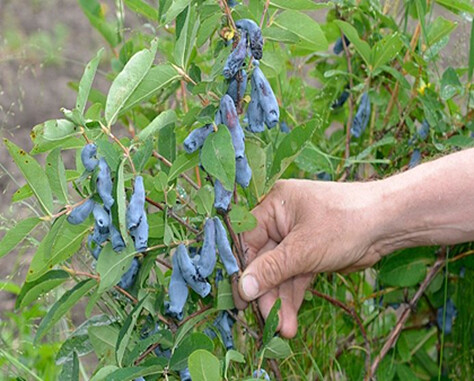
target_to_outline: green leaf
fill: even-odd
[[[114,326],[92,326],[88,328],[88,334],[96,355],[99,360],[105,362],[105,364],[115,364],[115,346],[119,332],[118,328]]]
[[[189,357],[188,362],[188,366],[192,380],[195,381],[216,381],[221,379],[220,370],[220,364],[219,359],[206,350],[200,349],[193,352]]]
[[[58,379],[60,381],[79,381],[79,361],[77,353],[74,351],[71,359],[63,364],[63,367]]]
[[[139,366],[126,368],[122,369],[118,369],[113,372],[109,374],[105,377],[105,381],[132,381],[139,377],[151,375],[161,374],[163,371],[163,367],[160,365],[153,365],[149,366]]]
[[[102,293],[118,283],[121,277],[129,268],[134,257],[135,253],[133,246],[128,244],[122,252],[117,253],[113,250],[110,241],[102,249],[97,263],[96,270],[100,276],[100,282],[98,292]]]
[[[203,45],[208,42],[212,34],[220,24],[221,14],[218,12],[213,14],[209,17],[200,23],[199,30],[197,36],[196,43],[197,47],[201,47]]]
[[[289,345],[286,341],[279,337],[273,337],[270,341],[264,348],[264,357],[267,358],[274,359],[285,358],[291,355],[291,349]]]
[[[105,119],[109,127],[115,122],[120,112],[125,105],[127,101],[132,95],[144,78],[147,73],[150,69],[156,54],[158,44],[158,40],[154,39],[151,43],[150,49],[144,49],[134,54],[127,63],[123,69],[114,80],[110,88],[107,98],[105,108]]]
[[[216,177],[221,182],[225,189],[229,190],[229,191],[234,189],[235,176],[235,153],[230,133],[227,127],[223,125],[220,125],[217,132],[211,134],[205,141],[201,151],[201,162],[206,171],[211,175]]]
[[[101,5],[98,0],[79,0],[79,3],[84,13],[93,27],[99,31],[99,32],[112,47],[115,47],[119,42],[119,35],[114,24],[108,23],[106,19]]]
[[[132,310],[125,320],[121,329],[118,336],[116,346],[116,360],[118,365],[122,367],[122,362],[125,352],[127,348],[138,318],[144,305],[148,298],[147,294]]]
[[[219,286],[217,292],[217,307],[216,305],[217,310],[231,310],[235,307],[232,294],[232,290],[230,282],[228,278],[224,278],[223,280],[219,282]]]
[[[247,231],[253,230],[257,225],[257,221],[255,217],[249,212],[247,208],[239,205],[235,205],[229,213],[230,220],[236,234],[241,233]]]
[[[158,10],[154,7],[151,6],[145,2],[141,0],[124,0],[124,2],[128,8],[129,8],[136,13],[138,13],[144,16],[150,20],[153,21],[157,22],[158,20]]]
[[[2,291],[14,294],[15,295],[19,295],[21,290],[21,288],[15,283],[8,281],[0,281],[0,291]]]
[[[76,101],[76,108],[80,114],[83,114],[85,109],[94,78],[104,50],[102,47],[98,52],[94,58],[86,65],[84,72],[79,84],[78,93]]]
[[[449,36],[457,27],[457,23],[453,22],[442,17],[438,17],[429,24],[426,37],[427,41],[427,46],[432,46],[447,36]]]
[[[329,8],[333,6],[331,4],[327,3],[318,4],[311,0],[290,0],[292,1],[284,0],[271,0],[270,5],[278,8],[294,10],[315,10],[325,8]]]
[[[325,35],[318,23],[309,16],[298,11],[290,10],[285,10],[274,20],[274,24],[284,30],[286,30],[298,36],[300,40],[299,46],[312,51],[324,51],[328,49],[328,43]]]
[[[48,292],[57,287],[69,279],[69,275],[66,271],[62,270],[51,270],[36,280],[32,282],[26,282],[22,285],[21,291],[16,301],[15,308],[22,308],[27,305],[37,300],[38,297]]]
[[[224,378],[227,379],[227,374],[231,360],[232,361],[240,363],[245,363],[245,359],[242,353],[232,349],[231,349],[226,352],[225,361]]]
[[[133,92],[126,101],[122,109],[122,113],[125,112],[136,105],[147,100],[154,95],[160,90],[180,77],[180,76],[170,64],[162,64],[154,66],[150,69],[136,89]]]
[[[107,365],[102,367],[94,374],[90,380],[91,381],[104,381],[107,376],[120,368],[114,365]]]
[[[367,65],[371,66],[372,62],[371,61],[371,49],[368,43],[360,39],[356,29],[348,23],[340,20],[335,20],[336,25],[339,27],[344,34],[354,46],[357,51],[361,56]]]
[[[10,154],[26,180],[39,202],[44,212],[52,216],[53,206],[53,199],[50,185],[43,170],[36,160],[22,149],[6,139],[4,139],[5,144]]]
[[[40,244],[33,258],[26,278],[29,282],[37,279],[51,269],[57,264],[67,259],[78,251],[81,246],[81,243],[84,237],[90,230],[90,218],[80,225],[72,225],[67,222],[65,214],[56,220],[47,235]]]
[[[30,135],[34,144],[34,146],[31,152],[33,154],[50,151],[55,148],[59,147],[64,150],[64,149],[80,147],[84,146],[84,142],[75,137],[80,134],[79,129],[71,122],[65,119],[58,119],[56,120],[49,120],[34,127]]]
[[[199,165],[199,152],[194,152],[196,153],[190,154],[184,153],[177,157],[173,163],[170,169],[168,176],[168,183],[172,182],[175,179],[180,175],[186,171]]]
[[[214,192],[212,188],[208,183],[198,190],[194,199],[198,213],[201,214],[210,216],[212,212],[212,207],[214,199]]]
[[[177,346],[181,343],[186,336],[188,332],[194,328],[198,323],[205,319],[210,315],[216,312],[215,308],[211,308],[203,313],[190,319],[179,328],[176,334],[175,338],[175,342],[173,348],[173,352]]]
[[[298,43],[300,39],[296,34],[286,30],[280,28],[275,26],[271,26],[262,30],[262,34],[266,41],[274,41],[279,43],[294,44]],[[270,52],[265,51],[265,56]]]
[[[67,187],[66,174],[64,164],[61,155],[61,150],[59,147],[50,152],[51,153],[47,156],[46,163],[46,174],[48,178],[51,189],[58,199],[62,204],[69,204]]]
[[[472,4],[472,0],[436,0],[436,2],[444,7],[457,13],[458,12],[465,12],[469,13],[474,14],[474,5]]]
[[[171,331],[164,331],[162,332],[151,335],[144,339],[138,341],[134,348],[124,356],[123,363],[127,366],[132,365],[135,360],[148,349],[151,345],[159,343],[171,347],[173,343],[172,342]]]
[[[93,279],[87,279],[82,281],[62,295],[60,299],[49,309],[47,314],[41,322],[37,330],[34,341],[37,343],[71,308],[78,302],[80,298],[93,288],[98,283]]]
[[[424,279],[428,265],[434,261],[434,248],[413,248],[411,249],[407,249],[384,258],[380,266],[379,279],[384,285],[390,286],[409,287],[414,286]]]
[[[184,369],[187,365],[187,360],[191,354],[195,351],[199,349],[207,350],[213,352],[214,346],[210,338],[206,335],[200,332],[195,332],[190,335],[184,339],[182,343],[176,348],[173,353],[170,360],[170,369],[178,371]]]
[[[176,114],[174,110],[166,110],[153,119],[153,120],[149,125],[139,132],[138,137],[140,140],[144,141],[157,134],[158,131],[162,128],[168,125],[175,123],[177,119]]]
[[[137,172],[142,172],[151,156],[153,152],[154,146],[153,141],[151,139],[144,141],[139,147],[132,157]]]
[[[257,144],[253,142],[249,141],[246,144],[246,153],[248,160],[250,166],[252,170],[252,177],[249,188],[258,201],[264,196],[267,169],[266,168],[266,155],[264,150]]]
[[[109,325],[113,322],[110,317],[104,314],[96,315],[87,320],[74,330],[62,344],[56,356],[56,364],[60,365],[71,359],[75,351],[79,357],[83,356],[89,353],[94,349],[89,339],[88,328],[94,326],[100,326]]]
[[[301,152],[306,145],[311,139],[320,122],[317,120],[312,120],[306,124],[293,129],[290,133],[285,136],[276,150],[274,157],[272,166],[269,173],[266,189],[269,190],[284,171],[294,160]]]
[[[398,33],[396,33],[387,36],[381,40],[377,42],[372,50],[372,55],[371,60],[373,68],[371,69],[374,71],[377,69],[393,60],[399,53],[403,46],[403,41]]]
[[[97,147],[99,155],[104,157],[112,172],[112,173],[116,170],[120,163],[123,157],[123,152],[118,146],[118,145],[111,142],[107,140],[108,139],[104,137],[96,140],[95,143]]]
[[[10,252],[31,233],[32,230],[40,223],[41,219],[37,217],[31,217],[17,223],[15,226],[8,230],[0,242],[0,258],[4,256]]]
[[[196,18],[197,14],[196,10],[191,4],[187,9],[187,13],[185,21],[175,45],[174,54],[174,58],[177,65],[182,68],[186,69],[188,65],[189,58],[193,49],[194,44],[199,26],[199,22],[196,22]]]
[[[169,8],[166,13],[166,17],[164,21],[164,24],[168,24],[178,16],[191,2],[191,0],[176,0],[171,3],[171,5]]]
[[[277,299],[272,307],[266,320],[262,339],[265,346],[270,343],[274,336],[279,323],[279,317],[278,313],[281,307],[281,299]]]

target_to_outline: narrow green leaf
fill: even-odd
[[[145,303],[148,299],[146,295],[132,310],[125,320],[117,338],[116,349],[115,353],[117,364],[122,367],[122,362],[125,352],[127,348],[138,318]]]
[[[61,381],[79,381],[79,361],[77,353],[74,351],[71,359],[63,364],[63,367],[58,380]]]
[[[335,20],[336,25],[339,27],[344,34],[354,46],[357,51],[361,56],[367,65],[370,66],[372,65],[371,58],[371,49],[368,43],[360,39],[356,29],[348,23],[340,20]]]
[[[55,148],[59,147],[64,150],[69,148],[82,147],[84,144],[83,140],[79,140],[76,136],[80,135],[80,130],[71,122],[65,119],[55,119],[53,120],[49,120],[34,127],[30,134],[32,140],[34,144],[34,146],[31,152],[33,154],[50,151]]]
[[[109,325],[110,326],[92,326],[88,328],[88,334],[96,355],[98,359],[108,365],[115,364],[115,346],[117,339],[119,331],[117,327]]]
[[[232,361],[240,363],[245,363],[245,359],[242,353],[232,349],[231,349],[226,352],[225,361],[224,378],[227,379],[227,374],[231,360]]]
[[[15,308],[21,308],[37,300],[38,297],[48,292],[57,287],[69,279],[69,275],[66,271],[62,270],[51,270],[36,280],[32,282],[25,282],[22,287],[19,295],[16,301]]]
[[[158,21],[158,10],[154,7],[151,6],[145,2],[141,0],[125,0],[125,5],[133,11],[142,15],[152,21]]]
[[[268,316],[266,320],[262,339],[264,345],[268,345],[274,336],[279,323],[279,317],[278,313],[281,307],[281,299],[277,299],[272,307]]]
[[[125,112],[136,105],[147,100],[175,80],[180,78],[180,76],[174,68],[169,64],[160,64],[162,65],[157,65],[151,68],[145,76],[142,81],[129,97],[126,101],[121,112]]]
[[[208,183],[198,190],[194,199],[198,213],[201,214],[210,216],[212,212],[213,203],[214,199],[214,192],[212,188]]]
[[[199,156],[198,152],[194,152],[196,153],[190,154],[184,153],[177,157],[173,163],[170,169],[168,176],[168,183],[172,182],[175,179],[180,175],[186,171],[199,165]]]
[[[113,372],[109,374],[105,377],[105,381],[132,381],[139,377],[151,375],[155,375],[163,373],[163,367],[160,365],[152,365],[150,366],[141,366],[118,369]]]
[[[186,70],[188,64],[189,58],[193,48],[199,26],[199,22],[196,22],[197,13],[193,6],[189,4],[188,8],[186,18],[183,26],[180,32],[175,45],[174,54],[175,63],[180,67]]]
[[[427,46],[432,46],[447,36],[448,36],[457,28],[458,24],[455,22],[446,19],[442,17],[437,17],[434,21],[430,22],[427,32]]]
[[[398,33],[394,33],[394,34],[387,36],[377,43],[372,50],[372,56],[371,61],[373,64],[373,71],[388,63],[398,55],[403,46],[403,41]]]
[[[51,189],[58,199],[62,204],[69,204],[67,186],[66,173],[64,165],[61,154],[61,150],[59,147],[51,151],[46,160],[46,174],[48,178]]]
[[[139,147],[132,157],[137,172],[142,172],[145,167],[145,166],[152,155],[154,147],[154,145],[153,140],[150,139],[145,141]]]
[[[0,242],[0,258],[4,256],[13,250],[23,239],[27,237],[30,232],[41,222],[40,218],[36,217],[32,217],[21,221],[16,224],[13,228],[9,229]]]
[[[232,290],[230,282],[228,278],[224,278],[223,280],[219,282],[218,292],[217,297],[217,307],[216,305],[217,310],[231,310],[235,307],[233,299]]]
[[[107,243],[102,250],[98,260],[96,269],[100,276],[100,282],[98,290],[99,293],[103,293],[111,287],[118,283],[121,277],[129,268],[133,259],[135,254],[133,246],[128,244],[126,248],[119,254],[113,251],[111,243]]]
[[[106,19],[103,11],[101,5],[98,0],[79,0],[79,3],[84,13],[93,27],[98,30],[109,44],[114,48],[119,42],[119,36],[117,31],[115,25],[108,23]]]
[[[83,75],[79,83],[78,93],[76,101],[76,108],[80,114],[83,114],[85,109],[94,78],[104,50],[102,47],[98,52],[94,58],[86,65]]]
[[[469,13],[474,14],[474,6],[472,2],[472,0],[436,0],[437,3],[452,11],[457,12],[455,13],[461,12],[465,12]]]
[[[125,366],[129,366],[133,364],[136,359],[142,354],[152,345],[158,343],[167,345],[168,347],[172,346],[172,339],[170,331],[163,331],[163,333],[158,333],[151,335],[146,338],[142,340],[138,341],[134,348],[129,352],[124,355],[123,363]]]
[[[114,365],[107,365],[102,367],[94,374],[90,380],[91,381],[104,381],[107,376],[120,368]]]
[[[134,54],[127,63],[123,69],[114,80],[111,86],[107,97],[105,109],[105,118],[108,126],[110,127],[115,121],[126,102],[137,88],[144,78],[147,73],[150,69],[156,54],[158,44],[158,40],[154,39],[151,43],[150,49],[144,49]]]
[[[206,139],[201,151],[201,161],[203,166],[208,173],[220,180],[225,189],[230,190],[234,190],[235,174],[235,153],[230,133],[227,127],[223,125],[220,125],[217,132],[213,133]]]
[[[221,379],[220,370],[220,364],[219,359],[207,350],[200,349],[195,351],[189,356],[188,363],[188,367],[193,381],[216,381]]]
[[[257,221],[255,217],[250,213],[248,209],[244,207],[239,205],[235,205],[229,213],[230,220],[235,232],[240,233],[247,231],[253,230],[257,225]]]
[[[249,164],[252,170],[252,177],[249,188],[257,200],[260,200],[264,195],[267,168],[266,170],[266,155],[264,150],[257,144],[250,141],[246,143],[246,152]]]
[[[144,141],[153,136],[162,128],[170,124],[175,123],[177,119],[176,114],[174,110],[166,110],[153,119],[153,120],[149,125],[139,132],[138,137],[140,140]]]
[[[325,8],[329,8],[333,6],[332,4],[328,3],[324,3],[318,4],[311,0],[290,0],[292,1],[284,0],[271,0],[270,5],[278,8],[294,10],[315,10]]]
[[[90,219],[79,225],[71,225],[66,220],[66,216],[64,215],[56,220],[47,235],[40,244],[33,258],[26,278],[28,282],[38,279],[42,275],[53,268],[53,266],[67,259],[77,252],[81,246],[81,243],[86,234],[89,233],[91,224]]]
[[[26,180],[39,202],[44,212],[52,216],[53,206],[53,199],[50,185],[43,170],[36,160],[22,149],[6,139],[4,139],[5,144],[10,154]]]
[[[198,323],[217,311],[213,308],[211,308],[203,313],[190,319],[179,328],[176,334],[175,339],[174,345],[172,350],[174,351],[177,346],[180,345],[183,340],[186,336],[188,332],[194,328]]]
[[[328,43],[326,37],[319,24],[306,14],[293,10],[285,10],[274,20],[274,24],[284,30],[286,30],[298,36],[300,40],[299,46],[312,51],[324,51],[328,49]]]
[[[89,279],[79,282],[75,287],[63,294],[59,300],[49,309],[47,315],[43,319],[38,327],[34,341],[37,342],[66,314],[79,300],[83,296],[96,285],[96,281],[93,279]]]
[[[174,0],[166,13],[166,17],[164,23],[164,24],[168,24],[169,23],[173,20],[191,3],[191,0]]]

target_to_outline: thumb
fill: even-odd
[[[264,294],[300,272],[297,266],[299,262],[295,255],[290,255],[294,249],[294,245],[292,245],[292,234],[290,233],[278,246],[256,257],[248,266],[240,278],[239,285],[239,292],[242,298],[247,301],[253,300]]]

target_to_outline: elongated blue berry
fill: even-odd
[[[129,203],[127,210],[126,216],[127,224],[127,229],[131,230],[137,227],[140,223],[141,219],[144,214],[145,196],[145,192],[143,180],[142,176],[136,176],[134,184],[134,190]]]
[[[215,226],[216,230],[216,242],[219,255],[228,275],[232,275],[238,272],[239,268],[236,259],[233,254],[227,235],[226,231],[222,223],[218,217],[214,217]]]
[[[414,149],[414,150],[411,156],[408,166],[410,169],[413,168],[419,164],[420,164],[421,160],[421,153],[419,149]]]
[[[268,374],[265,370],[266,369],[261,368],[254,371],[252,376],[253,378],[262,379],[266,381],[270,381],[270,378]]]
[[[117,252],[121,251],[125,248],[125,244],[121,234],[120,233],[116,227],[111,223],[109,227],[110,231],[110,238],[112,245],[113,250]]]
[[[93,257],[97,260],[102,249],[102,245],[109,237],[109,233],[100,233],[100,232],[98,227],[96,223],[94,229],[93,233],[88,236],[88,248]]]
[[[252,175],[252,171],[248,163],[246,156],[244,155],[243,157],[236,159],[236,182],[244,188],[248,187],[250,183]]]
[[[143,252],[147,250],[148,244],[149,225],[148,225],[146,213],[147,212],[143,211],[141,216],[139,225],[132,229],[130,229],[130,234],[134,242],[134,245],[137,252]]]
[[[140,264],[137,258],[134,258],[128,270],[123,274],[119,283],[118,282],[118,286],[125,290],[130,289],[133,285],[135,281],[140,265]]]
[[[97,178],[97,190],[103,202],[106,209],[110,210],[114,202],[112,195],[113,184],[111,178],[110,169],[105,159],[101,158],[98,164],[99,168],[99,172]]]
[[[360,104],[356,114],[353,120],[351,130],[351,134],[356,137],[359,138],[365,130],[368,124],[370,118],[371,110],[370,98],[366,91],[362,96]]]
[[[339,38],[336,42],[333,48],[333,50],[334,54],[339,55],[344,49],[343,41],[342,38]],[[345,35],[343,35],[344,41],[347,48],[350,44],[350,42],[348,39]]]
[[[99,204],[95,203],[93,210],[93,214],[95,221],[95,222],[100,233],[109,233],[109,226],[111,222],[109,213]]]
[[[290,133],[291,131],[289,127],[286,122],[282,121],[280,123],[280,131],[283,133]]]
[[[264,112],[264,121],[268,128],[272,128],[278,123],[280,114],[279,109],[278,103],[273,91],[268,81],[259,67],[255,67],[255,68],[252,74],[252,88],[256,87],[255,88],[258,95],[259,103]]]
[[[218,316],[214,324],[217,328],[220,334],[225,347],[228,350],[234,348],[233,336],[232,331],[232,326],[230,323],[229,318],[231,318],[227,311],[222,311]]]
[[[204,228],[204,238],[202,247],[197,264],[197,270],[199,274],[202,278],[206,278],[211,275],[214,269],[216,262],[215,228],[213,218],[208,218],[205,223]],[[193,257],[193,262],[196,263],[196,262]]]
[[[456,308],[451,298],[449,298],[446,303],[445,309],[444,306],[438,308],[437,313],[437,324],[439,329],[444,331],[445,334],[451,334],[452,330],[453,321],[457,314]],[[444,320],[444,325],[442,324]]]
[[[188,367],[185,368],[179,371],[180,379],[180,381],[192,381],[189,369]]]
[[[175,254],[177,257],[179,267],[182,275],[186,283],[197,293],[202,297],[206,297],[211,291],[211,287],[209,283],[204,279],[199,274],[195,265],[189,256],[186,247],[182,244],[178,246]]]
[[[88,199],[87,201],[73,209],[69,215],[68,214],[67,221],[70,223],[75,225],[80,224],[85,221],[92,211],[94,209],[95,203],[92,199]]]
[[[91,172],[97,167],[98,163],[97,157],[96,159],[95,157],[97,152],[97,148],[95,144],[91,143],[90,143],[83,147],[83,148],[81,152],[81,159],[82,163],[87,171]]]
[[[219,212],[226,212],[229,208],[231,200],[232,195],[232,191],[230,191],[226,190],[218,179],[215,180],[214,189],[215,197],[214,201],[214,205],[215,209]]]
[[[331,109],[337,109],[343,106],[349,98],[350,94],[347,90],[344,90],[341,94],[337,100],[335,100],[331,107],[333,108]]]
[[[230,54],[227,59],[226,63],[224,67],[223,72],[224,77],[228,79],[235,76],[242,66],[244,61],[247,56],[247,34],[244,32],[241,34],[239,42],[235,48]]]
[[[249,103],[247,110],[246,117],[248,125],[248,130],[254,133],[262,132],[265,130],[264,121],[265,119],[264,112],[260,104],[257,89],[252,82],[251,96],[251,100]]]
[[[176,251],[172,258],[172,266],[173,266],[171,278],[168,290],[169,302],[165,303],[166,314],[178,319],[178,320],[182,320],[183,316],[183,309],[187,299],[189,292],[188,287],[183,277],[178,263],[178,257]]]
[[[417,130],[417,133],[421,140],[425,140],[428,136],[429,134],[430,126],[427,120],[425,119],[424,119],[421,125]]]
[[[250,48],[253,57],[258,60],[262,59],[263,49],[263,39],[260,27],[253,20],[247,19],[242,19],[235,22],[237,28],[247,31]]]
[[[213,125],[211,124],[207,124],[204,126],[196,129],[191,132],[183,142],[184,148],[187,153],[193,153],[198,149],[202,147],[206,139],[214,130]]]
[[[238,115],[235,106],[234,102],[230,96],[226,94],[222,98],[220,104],[220,111],[222,119],[223,124],[227,126],[230,132],[235,152],[235,158],[243,157],[245,152],[245,138],[244,133],[240,124]]]
[[[230,79],[228,88],[227,93],[232,99],[236,105],[238,104],[243,97],[245,93],[247,85],[247,72],[243,69],[241,69],[238,74]]]

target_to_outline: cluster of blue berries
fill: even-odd
[[[97,158],[97,146],[90,142],[81,150],[81,160],[87,172],[93,172],[97,169],[96,189],[102,204],[96,201],[91,197],[71,211],[67,218],[68,222],[72,224],[79,224],[85,221],[92,212],[94,219],[94,230],[88,237],[88,248],[93,257],[97,260],[105,242],[109,240],[114,251],[121,252],[125,247],[125,242],[119,230],[113,225],[111,209],[115,201],[112,195],[113,185],[110,169],[104,157]],[[135,179],[134,190],[127,211],[127,227],[132,238],[137,252],[143,252],[147,249],[148,235],[148,226],[145,208],[145,192],[142,177],[138,175]],[[131,265],[118,284],[121,288],[128,289],[132,287],[140,266],[138,259],[134,258]]]

